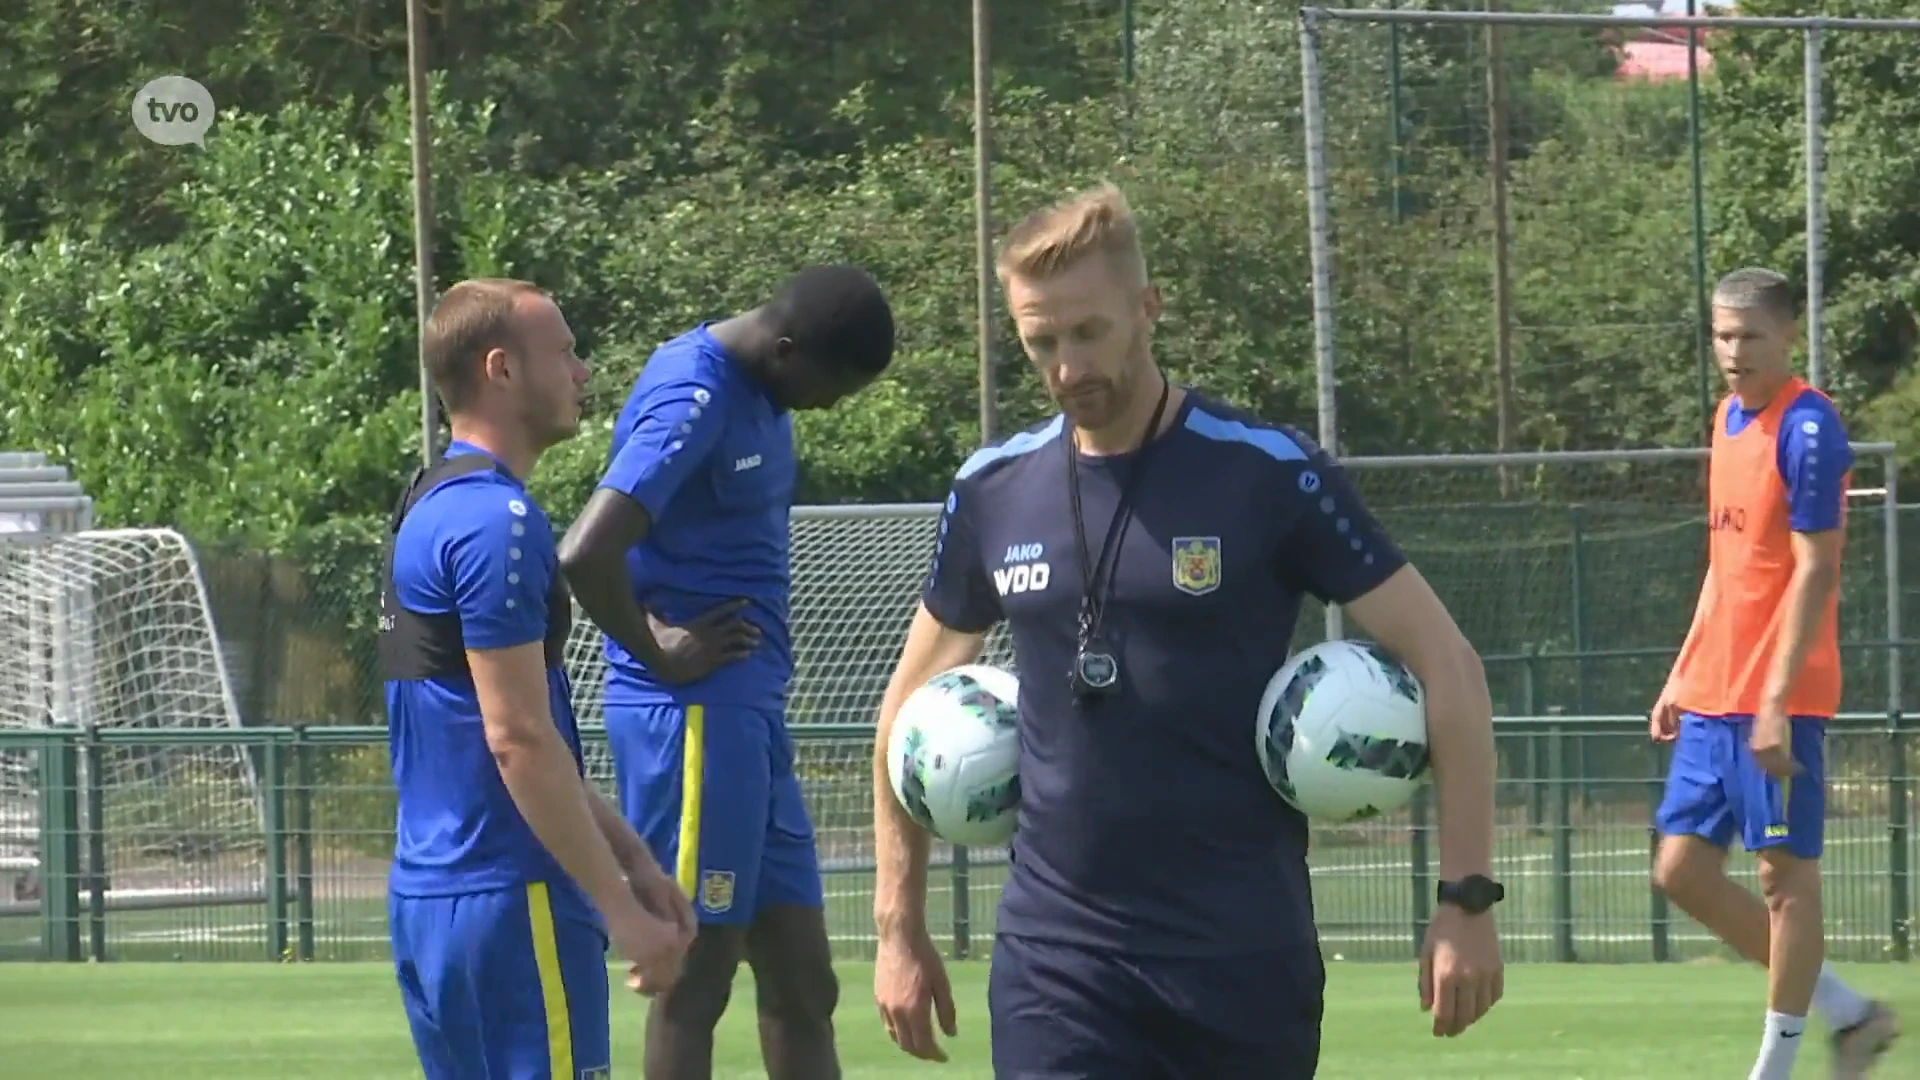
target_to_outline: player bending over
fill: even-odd
[[[926,924],[928,839],[891,797],[883,751],[902,700],[936,672],[977,659],[990,626],[1007,621],[1020,677],[1021,808],[991,961],[989,1008],[995,1075],[1057,1078],[1307,1078],[1317,1070],[1324,985],[1306,858],[1309,823],[1274,793],[1258,765],[1252,736],[1263,687],[1284,662],[1304,595],[1338,604],[1425,681],[1439,804],[1441,902],[1420,955],[1419,995],[1436,1035],[1459,1035],[1501,998],[1503,966],[1490,904],[1494,763],[1489,694],[1479,660],[1433,592],[1367,512],[1331,457],[1294,429],[1267,423],[1165,379],[1150,350],[1161,298],[1147,275],[1134,221],[1121,192],[1104,185],[1027,218],[1003,241],[997,264],[1021,342],[1063,415],[972,456],[953,482],[923,595],[881,708],[874,773],[878,859],[876,1000],[892,1040],[914,1057],[944,1060],[928,1015],[955,1034],[950,984]],[[1007,566],[1046,567],[1016,578]]]
[[[840,1076],[831,1022],[839,991],[831,963],[813,831],[797,779],[783,708],[793,665],[790,637],[789,520],[796,474],[792,409],[826,409],[870,384],[890,364],[895,334],[889,305],[870,276],[853,267],[815,267],[788,280],[770,303],[739,316],[693,329],[653,352],[617,421],[609,469],[562,545],[561,562],[583,606],[607,637],[606,721],[624,812],[695,901],[700,928],[680,983],[655,1001],[648,1015],[645,1075],[654,1080],[693,1080],[711,1075],[714,1032],[743,956],[754,970],[762,1052],[771,1080],[818,1080]]]
[[[417,474],[395,509],[381,601],[380,641],[399,815],[389,903],[392,950],[412,1034],[428,1080],[606,1078],[610,1065],[607,942],[632,966],[630,986],[647,993],[670,986],[694,932],[686,900],[621,815],[586,780],[562,657],[572,613],[547,519],[523,486],[543,451],[576,433],[586,372],[563,314],[545,294],[526,282],[476,279],[448,289],[424,329],[426,361],[450,421],[452,440],[444,460]]]
[[[1862,1077],[1898,1031],[1890,1010],[1855,993],[1824,961],[1820,859],[1824,824],[1824,725],[1841,704],[1841,667],[1837,639],[1838,586],[1844,539],[1844,504],[1852,458],[1846,431],[1830,399],[1790,373],[1791,352],[1798,335],[1793,294],[1783,275],[1747,268],[1721,279],[1712,297],[1715,353],[1730,391],[1713,420],[1709,479],[1709,564],[1690,631],[1649,720],[1653,739],[1676,744],[1656,825],[1662,835],[1653,880],[1675,903],[1745,957],[1768,968],[1768,1007],[1762,1044],[1749,1080],[1790,1077],[1810,1005],[1819,1008],[1833,1028],[1833,1076]],[[1731,881],[1724,872],[1728,845],[1736,833],[1757,857],[1764,901]]]

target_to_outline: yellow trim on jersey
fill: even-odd
[[[685,710],[682,771],[682,798],[679,824],[676,878],[686,896],[693,897],[698,884],[704,772],[704,705],[690,705]]]
[[[575,1077],[569,1004],[560,961],[559,949],[548,888],[545,882],[533,882],[526,887],[533,949],[540,984],[547,1030],[551,1072],[554,1077]]]
[[[1779,783],[1780,799],[1781,804],[1779,823],[1783,828],[1790,826],[1790,804],[1792,784],[1792,776],[1781,779]]]

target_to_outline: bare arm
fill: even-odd
[[[587,504],[558,545],[558,562],[576,600],[596,625],[623,648],[650,668],[659,666],[661,650],[650,625],[647,613],[635,600],[627,564],[627,553],[648,535],[652,521],[646,509],[628,495],[603,486],[594,491]]]
[[[1438,810],[1440,875],[1445,881],[1492,871],[1496,761],[1490,694],[1481,660],[1425,579],[1409,564],[1345,607],[1363,629],[1412,671],[1424,685]]]
[[[985,634],[958,631],[944,626],[922,605],[917,609],[880,708],[873,756],[876,854],[875,921],[881,936],[924,930],[929,835],[910,819],[893,794],[888,776],[887,745],[898,710],[907,697],[935,674],[979,658]]]
[[[1815,533],[1792,533],[1791,543],[1795,566],[1785,599],[1786,610],[1782,625],[1783,630],[1771,659],[1764,697],[1769,703],[1784,704],[1816,636],[1819,625],[1838,587],[1844,530],[1834,529]]]
[[[595,826],[606,841],[617,862],[630,881],[650,873],[660,873],[660,868],[651,851],[618,809],[592,784],[583,780],[590,810]]]
[[[478,697],[486,740],[511,799],[536,836],[605,915],[638,903],[629,889],[618,860],[598,826],[588,794],[571,753],[559,733],[550,710],[544,644],[538,641],[503,649],[470,649],[466,653]]]

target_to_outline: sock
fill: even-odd
[[[1869,1001],[1844,983],[1829,964],[1822,964],[1812,999],[1814,1008],[1820,1012],[1834,1031],[1843,1030],[1864,1020],[1872,1007]]]
[[[1790,1080],[1798,1050],[1803,1040],[1806,1018],[1770,1011],[1766,1015],[1765,1029],[1760,1053],[1747,1080]]]

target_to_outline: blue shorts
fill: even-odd
[[[712,706],[610,706],[606,708],[606,727],[623,812],[663,867],[675,873],[702,923],[745,926],[770,905],[823,908],[824,899],[813,830],[794,768],[793,747],[780,713],[744,707]]]
[[[1817,860],[1823,851],[1825,799],[1824,748],[1826,725],[1821,719],[1796,717],[1790,720],[1790,754],[1803,770],[1785,781],[1768,775],[1755,761],[1751,753],[1752,717],[1742,716],[1713,718],[1684,713],[1661,803],[1656,814],[1656,827],[1663,835],[1695,835],[1725,849],[1737,830],[1747,851],[1755,851],[1784,846],[1793,856]]]
[[[990,1042],[994,1076],[1003,1080],[1224,1080],[1228,1078],[1310,1080],[1317,1072],[1324,998],[1324,967],[1316,948],[1301,956],[1248,954],[1228,958],[1128,956],[1002,934],[995,938],[989,973]]]
[[[611,1065],[607,939],[588,903],[573,890],[536,883],[524,887],[453,896],[389,897],[390,934],[398,979],[414,1042],[427,1080],[463,1080],[479,1076],[531,1080],[607,1080]]]

